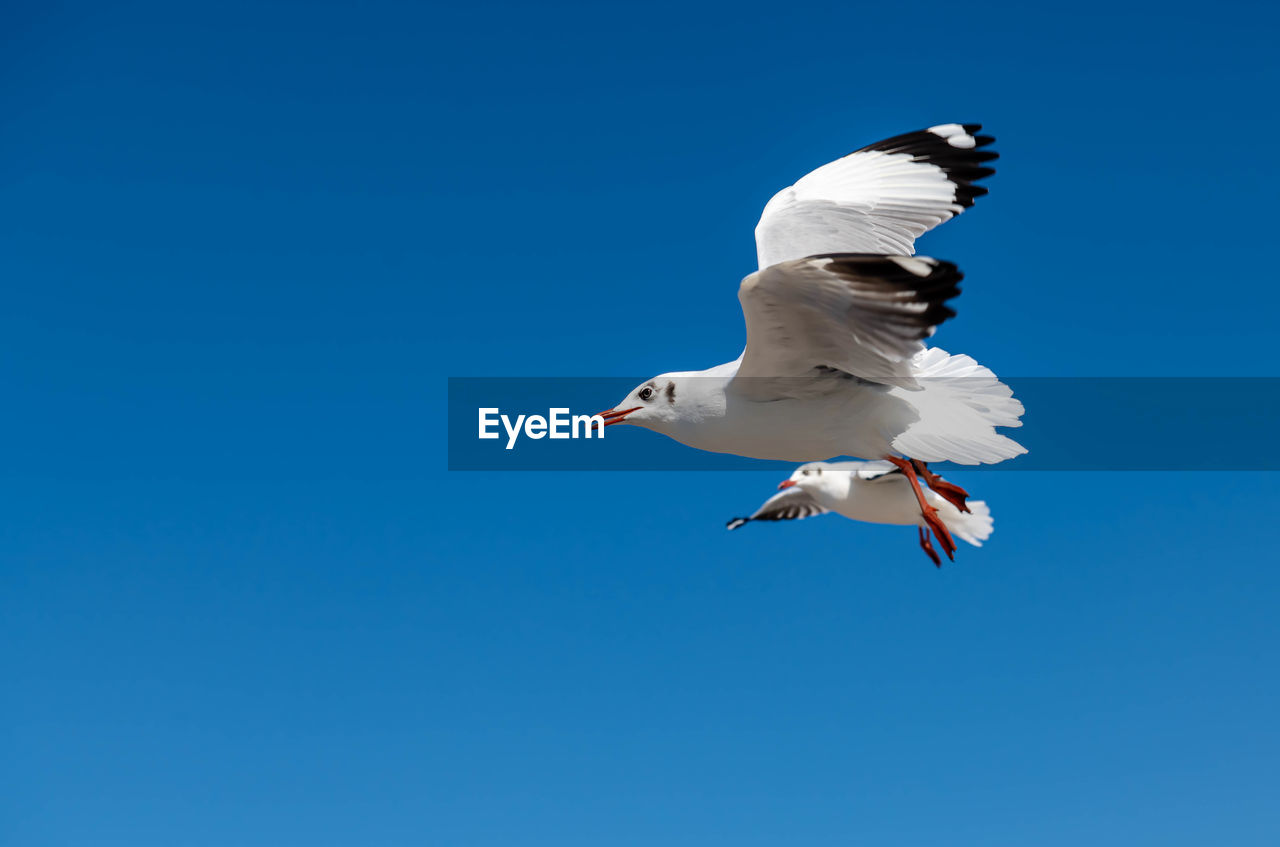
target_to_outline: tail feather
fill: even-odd
[[[921,418],[893,440],[893,447],[904,455],[924,461],[950,461],[962,464],[996,463],[1024,453],[1026,449],[1010,438],[995,431],[995,427],[1018,427],[1024,408],[1009,388],[991,371],[965,355],[951,355],[938,348],[928,348],[915,355],[913,370],[922,391],[896,390],[917,408]]]
[[[970,544],[980,547],[985,540],[989,538],[993,530],[993,521],[988,505],[983,501],[968,501],[969,513],[963,513],[956,511],[954,515],[949,514],[944,517],[944,521],[947,527],[951,532]]]

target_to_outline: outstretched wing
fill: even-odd
[[[956,314],[944,302],[958,295],[962,275],[953,264],[925,257],[834,254],[781,263],[754,273],[742,281],[739,293],[747,330],[747,344],[730,390],[758,401],[793,395],[807,380],[836,374],[916,388],[910,364],[936,326]]]
[[[755,231],[760,270],[787,260],[840,251],[913,255],[915,238],[960,213],[988,190],[973,183],[994,173],[986,164],[999,156],[987,147],[995,139],[979,134],[980,124],[945,124],[879,141],[819,168],[777,194],[767,203]]]
[[[828,510],[819,505],[810,495],[798,486],[794,486],[771,496],[751,517],[740,517],[731,519],[726,525],[730,531],[752,521],[773,521],[803,519],[807,517],[825,514]]]

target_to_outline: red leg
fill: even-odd
[[[941,560],[932,544],[930,533],[928,529],[924,527],[918,527],[920,545],[924,551],[934,563],[936,567],[941,567]]]
[[[950,560],[954,561],[955,543],[945,525],[937,515],[937,510],[926,502],[914,468],[908,460],[887,455],[885,459],[899,468],[907,478],[911,485],[921,510],[921,514],[927,527],[932,530]]]
[[[911,460],[912,464],[921,478],[933,490],[957,508],[961,512],[970,512],[966,502],[969,493],[959,486],[946,481],[939,475],[928,470],[926,463],[918,460]]]

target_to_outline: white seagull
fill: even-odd
[[[915,237],[962,212],[987,190],[973,183],[995,171],[984,164],[997,157],[977,124],[947,124],[877,142],[814,171],[770,199],[755,230],[760,270],[743,279],[738,292],[748,335],[744,351],[736,360],[704,370],[666,373],[642,383],[602,417],[605,425],[628,423],[654,430],[694,448],[755,458],[805,462],[847,455],[896,463],[915,486],[916,474],[963,510],[965,493],[928,472],[924,462],[997,463],[1026,451],[994,428],[1019,425],[1023,407],[991,371],[966,356],[953,356],[921,343],[954,312],[944,303],[958,294],[961,274],[953,264],[911,255]],[[936,510],[920,495],[922,514],[950,556],[955,546]]]
[[[732,531],[752,521],[794,520],[834,512],[854,520],[871,523],[918,526],[919,544],[936,566],[941,566],[941,561],[930,540],[930,529],[923,520],[915,495],[907,478],[898,467],[887,461],[868,462],[811,463],[800,466],[790,478],[779,485],[779,492],[770,498],[750,517],[733,518],[726,526]],[[987,505],[981,501],[970,501],[966,513],[933,491],[928,491],[926,497],[948,530],[974,546],[979,546],[992,534],[993,522]]]

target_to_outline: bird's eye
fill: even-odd
[[[810,471],[809,469],[805,469],[801,471],[802,475],[806,476],[810,475]]]
[[[654,388],[646,386],[639,393],[639,398],[644,401],[648,401],[654,396]]]

